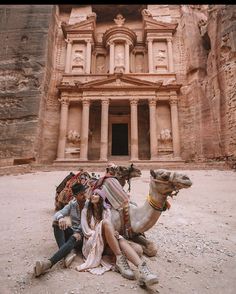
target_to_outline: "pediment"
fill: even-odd
[[[159,21],[152,19],[145,19],[144,22],[144,30],[150,30],[169,31],[175,32],[176,29],[178,25],[178,23],[167,23]]]
[[[95,20],[90,18],[90,19],[82,21],[78,23],[70,25],[63,22],[61,26],[64,33],[64,34],[71,33],[75,33],[85,31],[85,32],[89,30],[92,31],[90,30],[94,31],[95,29]]]
[[[90,88],[88,87],[97,88],[116,88],[120,89],[124,88],[143,87],[155,87],[155,88],[161,85],[161,83],[160,82],[156,83],[155,82],[145,81],[134,78],[128,77],[117,76],[110,78],[106,79],[91,81],[82,85],[83,88]]]

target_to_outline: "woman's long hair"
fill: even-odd
[[[87,210],[87,222],[90,228],[91,228],[91,221],[92,215],[95,219],[95,207],[91,201],[90,199]],[[96,209],[97,207],[96,220],[100,222],[102,220],[103,216],[104,207],[103,206],[103,201],[102,197],[99,197],[99,202],[97,204]]]

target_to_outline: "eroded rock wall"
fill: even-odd
[[[231,156],[235,156],[236,148],[236,119],[235,114],[236,72],[235,68],[236,62],[235,47],[236,21],[235,23],[236,7],[232,5],[214,5],[208,6],[204,5],[182,5],[181,10],[182,14],[181,18],[182,34],[186,56],[185,63],[186,75],[181,92],[182,94],[180,105],[182,144],[182,154],[183,158],[189,161],[197,161],[207,159],[213,159],[226,158]]]
[[[50,75],[48,71],[50,64],[48,58],[48,40],[49,30],[52,20],[53,6],[49,5],[44,6],[40,5],[1,5],[0,10],[0,29],[1,35],[0,58],[0,131],[1,135],[0,144],[0,161],[2,165],[12,163],[14,159],[37,159],[39,153],[40,143],[40,135],[42,132],[42,122],[40,109],[44,109],[43,102],[48,90],[48,82]]]

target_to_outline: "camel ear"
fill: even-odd
[[[151,175],[155,180],[156,176],[156,172],[155,174],[154,170],[151,169],[150,172]]]

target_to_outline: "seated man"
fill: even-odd
[[[63,209],[57,212],[54,216],[54,220],[53,224],[54,234],[59,249],[53,256],[48,259],[44,261],[37,261],[34,267],[34,271],[35,277],[37,277],[44,273],[59,261],[65,258],[64,263],[65,267],[68,267],[75,258],[76,254],[74,249],[78,247],[81,251],[83,240],[83,235],[81,225],[81,212],[84,206],[86,200],[85,193],[85,187],[81,184],[77,183],[72,186],[72,191],[75,198],[68,203]],[[71,225],[69,225],[67,220],[66,220],[65,216],[69,216],[71,219]]]

